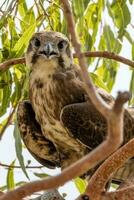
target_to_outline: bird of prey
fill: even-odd
[[[33,156],[41,163],[45,166],[51,168],[60,167],[63,169],[79,159],[91,151],[105,139],[107,132],[107,124],[105,119],[97,110],[90,100],[85,90],[84,82],[82,81],[79,68],[73,62],[72,54],[69,41],[66,36],[59,32],[47,31],[35,33],[29,42],[25,57],[27,66],[30,66],[29,83],[29,100],[21,102],[18,108],[18,122],[21,135],[25,144]],[[129,110],[125,110],[124,125],[124,144],[134,137],[134,119]],[[134,159],[132,158],[120,169],[115,178],[123,180],[130,175],[134,175]],[[109,104],[113,104],[114,100],[111,95],[100,89],[96,88],[103,99]],[[91,175],[94,169],[89,171]]]

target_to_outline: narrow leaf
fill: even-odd
[[[42,178],[50,176],[51,175],[49,175],[45,173],[36,173],[35,171],[34,175],[40,178]]]
[[[24,173],[29,180],[29,178],[24,164],[24,161],[22,153],[22,146],[21,139],[18,127],[17,120],[15,122],[14,132],[15,144],[16,154],[21,167]]]
[[[7,188],[8,190],[13,189],[15,188],[14,175],[14,168],[13,168],[15,161],[13,161],[10,166],[12,167],[9,167],[7,175]]]
[[[15,52],[15,56],[20,56],[22,52],[23,52],[25,48],[28,43],[28,42],[32,36],[33,32],[35,31],[36,23],[35,23],[30,26],[29,27],[23,34],[15,45],[12,51]]]
[[[84,193],[87,185],[87,181],[82,179],[78,177],[75,179],[74,178],[74,182],[76,186],[80,193]]]

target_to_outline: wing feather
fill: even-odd
[[[35,114],[29,101],[24,101],[19,104],[17,112],[18,125],[19,127],[20,133],[24,143],[29,151],[33,156],[37,160],[43,165],[50,168],[54,168],[60,166],[58,153],[57,152],[55,147],[53,144],[53,143],[46,139],[42,133],[40,125],[38,123],[35,118]]]

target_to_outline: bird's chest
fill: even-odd
[[[62,108],[66,105],[73,103],[75,101],[79,102],[80,101],[79,97],[77,100],[75,92],[71,91],[71,87],[68,88],[64,82],[65,81],[52,81],[44,85],[41,81],[37,80],[39,81],[35,81],[33,85],[30,85],[30,97],[34,111],[35,111],[37,121],[38,121],[41,126],[43,134],[50,140],[54,143],[61,148],[65,148],[70,147],[76,151],[78,152],[81,148],[83,145],[74,138],[71,137],[67,130],[62,124],[60,120],[60,115]]]
[[[62,110],[64,106],[75,103],[79,103],[84,101],[84,97],[81,91],[74,82],[73,80],[68,80],[68,77],[65,78],[61,76],[54,76],[54,77],[47,81],[48,82],[42,82],[44,81],[39,78],[35,78],[34,81],[31,81],[30,86],[30,98],[37,117],[40,122],[41,125],[42,123],[42,118],[44,118],[44,121],[48,122],[53,125],[55,122],[53,121],[60,121],[60,117],[61,111]]]

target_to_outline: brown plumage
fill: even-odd
[[[29,86],[30,102],[23,102],[19,105],[18,114],[19,127],[23,140],[27,147],[38,160],[49,168],[59,166],[63,169],[82,157],[101,143],[105,138],[107,131],[106,121],[103,117],[97,110],[91,102],[86,93],[84,84],[80,76],[79,70],[73,63],[72,56],[68,39],[63,34],[49,31],[50,32],[45,32],[35,33],[30,42],[26,54],[26,62],[31,71],[29,78]],[[124,143],[130,140],[134,135],[134,120],[129,111],[125,110]],[[112,104],[114,100],[111,96],[98,88],[99,93],[106,102]],[[124,180],[122,172],[120,178],[118,172],[118,179]],[[89,174],[93,172],[95,170],[90,170]],[[130,171],[134,174],[134,170]],[[133,164],[132,158],[131,160]]]

